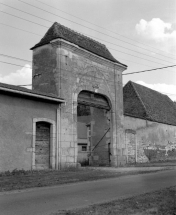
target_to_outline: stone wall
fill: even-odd
[[[124,121],[124,125],[126,136],[126,142],[127,150],[131,149],[133,153],[131,153],[135,156],[132,157],[135,159],[128,159],[129,163],[140,162],[164,161],[171,160],[176,160],[176,126],[169,125],[150,121],[131,117],[127,116],[125,116]],[[128,151],[128,157],[130,157],[130,153]]]
[[[118,166],[125,163],[126,159],[125,150],[123,128],[123,107],[122,84],[122,73],[126,68],[119,64],[118,65],[95,55],[65,41],[59,39],[54,41],[50,44],[39,47],[33,50],[33,89],[39,90],[44,92],[56,94],[66,100],[66,105],[62,105],[61,112],[61,128],[60,132],[61,154],[61,161],[62,165],[72,165],[77,163],[77,102],[78,94],[83,90],[94,92],[105,95],[111,105],[111,109],[110,113],[111,117],[111,141],[112,165]]]

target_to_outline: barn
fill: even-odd
[[[168,96],[133,82],[129,81],[123,88],[124,107],[124,131],[127,153],[127,163],[135,163],[167,161],[176,160],[176,108],[175,104]]]

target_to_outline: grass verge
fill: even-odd
[[[176,160],[172,160],[170,161],[162,161],[158,162],[160,161],[156,162],[141,163],[132,164],[134,163],[130,164],[126,164],[126,167],[162,167],[166,166],[164,167],[171,166],[176,166]]]
[[[156,172],[159,170],[151,171],[136,171],[138,170],[131,172],[120,172],[97,169],[83,168],[79,168],[77,169],[72,169],[59,171],[53,170],[28,171],[20,170],[15,170],[11,172],[7,172],[3,173],[0,174],[0,192],[7,191],[16,190],[20,190],[30,188],[38,187],[51,186],[84,181],[89,181],[102,179],[118,177],[126,175],[144,174],[145,173]]]
[[[150,193],[148,193],[133,197],[125,199],[122,199],[105,203],[101,204],[93,205],[85,208],[63,211],[59,211],[55,213],[49,214],[52,215],[155,215],[176,215],[176,186],[154,192]]]

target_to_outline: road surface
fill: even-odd
[[[75,183],[73,184],[61,185],[53,187],[38,188],[21,191],[15,191],[3,193],[0,193],[0,215],[48,215],[53,212],[60,210],[69,209],[87,206],[91,204],[99,203],[116,199],[123,197],[124,198],[134,195],[136,195],[176,185],[176,169],[174,170],[169,170],[152,173],[135,175],[118,177],[119,178],[105,179],[96,181]]]

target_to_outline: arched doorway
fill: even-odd
[[[49,169],[50,167],[50,137],[50,127],[51,127],[50,123],[46,122],[45,122],[39,121],[41,122],[36,122],[36,130],[35,147],[35,165],[36,169]]]
[[[78,162],[82,165],[99,165],[106,166],[110,165],[111,161],[111,137],[110,133],[111,121],[110,105],[106,97],[100,94],[95,93],[87,91],[81,91],[78,96],[77,117],[77,125],[78,147]]]

